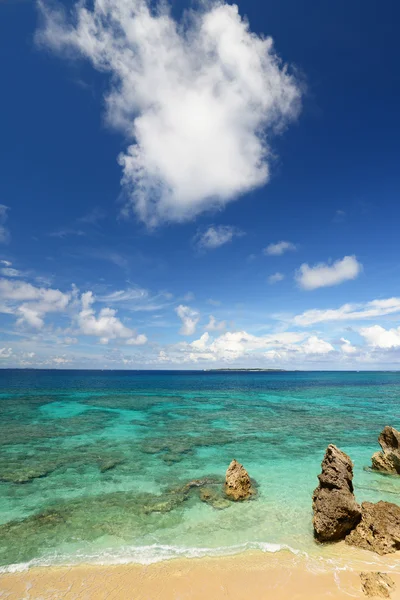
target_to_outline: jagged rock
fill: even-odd
[[[400,506],[385,501],[381,501],[377,503],[364,502],[361,506],[361,520],[357,526],[346,538],[346,543],[365,549],[374,551],[381,555],[395,552],[400,550]]]
[[[360,576],[363,593],[368,597],[390,598],[390,594],[395,588],[395,583],[387,574],[379,572],[361,572]]]
[[[242,465],[235,460],[233,460],[227,469],[225,483],[225,491],[226,495],[235,501],[245,500],[251,497],[254,493],[248,473]]]
[[[381,451],[375,453],[372,457],[372,468],[376,470],[389,473],[400,474],[400,432],[390,426],[386,426],[379,436],[378,441],[382,449]]]
[[[324,458],[321,464],[322,472],[318,477],[319,483],[313,494],[313,509],[314,513],[313,522],[315,539],[322,542],[342,540],[357,525],[361,517],[360,507],[356,502],[353,491],[353,463],[349,457],[335,446],[331,444],[327,448]]]

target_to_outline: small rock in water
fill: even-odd
[[[251,497],[254,493],[248,473],[243,466],[234,459],[229,466],[226,473],[225,488],[225,492],[228,497],[235,501],[245,500]]]
[[[390,598],[390,593],[395,590],[395,585],[392,579],[387,574],[379,572],[362,572],[360,575],[362,590],[367,597],[371,597]]]
[[[353,464],[349,456],[331,444],[327,449],[321,465],[322,471],[318,477],[319,483],[313,494],[313,507],[314,515],[313,519],[314,535],[317,540],[322,542],[342,540],[359,523],[361,516],[360,506],[356,503],[353,491]]]
[[[372,457],[372,468],[379,471],[396,474],[400,474],[400,432],[390,426],[386,426],[379,436],[378,441],[382,449],[381,451],[375,453]]]
[[[364,502],[361,506],[361,521],[357,526],[346,538],[346,543],[368,550],[371,550],[381,555],[392,553],[400,550],[400,506],[387,502],[381,501],[377,503]]]

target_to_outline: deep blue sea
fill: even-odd
[[[65,564],[80,562],[150,562],[171,557],[227,554],[250,548],[274,551],[285,548],[315,556],[329,556],[329,550],[313,542],[311,500],[326,445],[332,442],[349,454],[355,463],[355,490],[358,501],[383,499],[400,503],[400,477],[380,475],[369,470],[371,454],[379,449],[376,438],[386,424],[400,429],[400,373],[380,372],[172,372],[0,370],[0,565]],[[249,502],[232,503],[223,498],[222,484],[227,467],[234,457],[243,464],[255,482],[258,494]],[[201,480],[197,485],[187,486],[191,480]]]

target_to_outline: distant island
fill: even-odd
[[[204,369],[204,371],[211,372],[228,372],[226,371],[233,372],[239,371],[242,372],[286,372],[286,370],[284,369],[272,368],[217,368],[215,369]]]

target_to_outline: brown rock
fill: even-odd
[[[230,464],[226,472],[225,489],[226,495],[235,501],[246,500],[254,494],[249,475],[243,466],[234,459]]]
[[[390,598],[390,594],[395,588],[394,582],[387,574],[378,572],[362,572],[360,575],[362,590],[367,597],[371,597]]]
[[[346,538],[346,543],[365,549],[374,551],[381,555],[395,552],[400,550],[400,506],[387,502],[381,501],[377,503],[364,502],[361,506],[361,521],[357,526]]]
[[[357,525],[361,517],[360,506],[356,503],[353,491],[353,463],[349,457],[335,446],[331,444],[327,449],[321,465],[322,471],[318,477],[319,483],[313,494],[313,509],[314,513],[313,522],[315,539],[322,542],[342,540]]]
[[[376,470],[389,473],[400,474],[400,432],[390,426],[386,426],[379,436],[378,441],[382,449],[381,451],[375,453],[372,457],[372,468]]]

